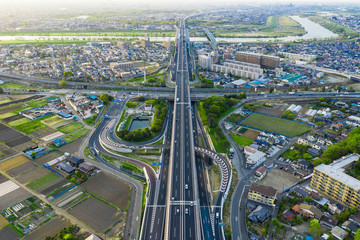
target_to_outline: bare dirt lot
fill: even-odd
[[[70,223],[66,220],[60,217],[55,217],[57,218],[52,219],[30,234],[25,236],[24,239],[29,240],[42,240],[46,239],[47,236],[53,236],[60,232],[63,229],[70,225]]]
[[[44,127],[32,133],[31,132],[31,136],[35,138],[39,138],[39,139],[47,136],[56,132],[57,131],[47,126]]]
[[[2,124],[0,124],[0,142],[2,142],[7,143],[15,140],[25,135],[13,129],[9,128]]]
[[[19,238],[19,234],[9,226],[1,230],[0,231],[0,240],[11,240]]]
[[[240,136],[250,139],[255,140],[259,134],[259,131],[251,130],[253,129],[248,129],[248,130]]]
[[[53,191],[57,188],[61,187],[66,184],[70,182],[65,179],[64,179],[62,180],[61,181],[46,188],[41,191],[42,194],[47,195]]]
[[[79,219],[98,232],[104,232],[108,228],[114,224],[117,220],[123,216],[123,214],[110,206],[93,197],[91,197],[80,204],[76,206],[69,211],[72,215]]]
[[[256,108],[256,112],[267,114],[274,116],[280,117],[284,110],[284,106],[282,105],[274,105],[274,107],[273,108],[267,107],[262,106],[257,109]]]
[[[31,194],[25,190],[21,188],[19,188],[7,194],[0,197],[0,211],[2,211],[11,206],[31,196]]]
[[[12,148],[15,150],[19,152],[30,147],[35,147],[36,145],[35,143],[31,141],[26,141],[28,142],[25,142],[21,144],[14,147]]]
[[[57,151],[53,151],[49,153],[34,160],[38,163],[38,164],[43,165],[48,162],[57,158],[63,155],[63,154]]]
[[[130,188],[127,184],[122,182],[103,173],[101,173],[94,176],[90,177],[91,178],[80,186],[91,193],[101,197],[102,198],[119,207],[124,210],[127,208],[128,204],[129,196],[130,192]]]
[[[64,151],[62,152],[76,153],[79,148],[81,144],[84,139],[85,138],[81,138],[69,144],[65,144],[65,145],[59,148],[59,150]]]
[[[25,117],[19,114],[17,115],[16,115],[2,119],[3,122],[8,123],[22,118],[26,118]]]
[[[300,179],[285,171],[283,171],[277,168],[273,168],[259,183],[266,186],[270,186],[276,189],[280,192],[289,187],[300,180]]]
[[[6,142],[6,145],[12,148],[22,144],[31,140],[31,138],[27,136],[19,136],[21,137],[17,138],[14,140]]]
[[[8,223],[9,225],[9,223],[4,217],[0,215],[0,229],[4,228]]]
[[[17,105],[13,105],[13,106],[1,109],[0,110],[0,115],[5,113],[10,112],[21,107],[23,105],[21,104],[15,104]]]
[[[7,171],[13,168],[21,165],[29,161],[26,157],[20,154],[20,155],[17,156],[0,163],[0,169],[4,171]]]
[[[49,174],[49,170],[44,167],[40,166],[37,167],[29,171],[26,171],[22,173],[15,177],[17,181],[18,181],[23,184],[26,184],[31,182],[48,174]]]
[[[16,151],[10,148],[3,144],[0,144],[0,159],[4,159],[13,155],[16,154]]]
[[[37,167],[37,165],[31,161],[27,161],[27,162],[18,166],[8,170],[7,173],[11,175],[12,176],[16,176],[26,171],[30,171]]]
[[[8,180],[5,176],[0,175],[0,183],[2,183]]]

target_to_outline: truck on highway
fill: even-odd
[[[229,153],[229,157],[231,160],[234,156],[234,149],[232,148],[230,148]]]
[[[98,150],[95,148],[91,148],[90,150],[96,157],[98,154]]]
[[[294,95],[296,93],[294,92],[289,92],[289,95]]]
[[[37,92],[37,90],[35,89],[28,89],[28,92]]]

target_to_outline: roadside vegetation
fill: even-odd
[[[221,129],[218,125],[221,118],[229,113],[234,110],[234,105],[237,104],[238,100],[246,97],[246,93],[239,93],[238,95],[222,96],[216,96],[214,95],[205,99],[197,105],[200,117],[203,123],[206,127],[215,148],[217,152],[222,153],[227,153],[229,150],[230,144],[225,137]]]
[[[343,140],[329,146],[328,146],[327,150],[324,151],[321,157],[314,160],[313,165],[316,166],[323,163],[328,164],[341,157],[351,153],[359,153],[360,151],[360,127],[359,127],[350,131],[347,138],[343,139]]]

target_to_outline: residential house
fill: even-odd
[[[77,168],[78,168],[80,164],[84,162],[84,159],[80,159],[75,157],[76,156],[72,156],[69,160],[69,163],[72,167]]]
[[[334,217],[331,217],[324,215],[320,218],[320,224],[330,229],[334,228],[337,224],[338,223],[338,219]]]
[[[259,180],[261,180],[264,176],[265,178],[265,176],[267,172],[267,168],[264,166],[259,166],[261,167],[257,168],[254,174],[255,177]]]
[[[306,191],[306,190],[301,187],[296,187],[293,191],[294,194],[299,197],[302,198],[306,197],[310,195],[310,193]]]
[[[295,215],[289,210],[285,210],[282,214],[283,217],[288,221],[290,221]]]
[[[319,219],[324,215],[322,211],[316,208],[315,206],[307,204],[301,203],[300,205],[296,204],[292,209],[292,210],[301,215],[304,216],[311,218]]]
[[[335,227],[331,230],[331,233],[336,239],[341,240],[345,239],[345,238],[348,234],[345,230],[337,226]]]
[[[64,172],[70,175],[71,173],[72,175],[75,171],[75,168],[74,168],[71,166],[63,162],[59,162],[61,163],[57,164],[57,167]]]
[[[259,224],[260,224],[266,221],[271,215],[271,211],[267,208],[260,205],[248,215],[248,219],[254,223]]]
[[[333,214],[341,214],[346,209],[345,206],[338,202],[332,199],[331,198],[328,204],[328,211]]]

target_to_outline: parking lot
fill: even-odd
[[[276,189],[280,192],[284,190],[300,180],[300,179],[285,171],[281,170],[277,168],[273,168],[270,172],[268,172],[266,176],[259,183],[266,186],[270,186]]]

